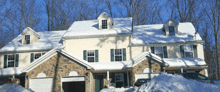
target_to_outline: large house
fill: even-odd
[[[97,92],[106,87],[125,87],[134,86],[135,81],[140,78],[151,78],[158,75],[161,72],[165,72],[175,74],[185,72],[196,72],[208,76],[207,69],[208,67],[204,61],[203,46],[203,41],[197,32],[191,22],[177,23],[171,20],[169,20],[163,24],[142,25],[136,26],[132,26],[132,18],[110,18],[107,13],[103,12],[97,19],[93,20],[77,21],[72,24],[68,30],[55,31],[37,32],[28,27],[20,34],[10,42],[2,48],[0,50],[0,69],[1,67],[0,75],[2,78],[11,76],[20,79],[21,85],[27,88],[30,88],[37,92],[51,92],[49,91],[63,92],[72,90],[82,92]]]

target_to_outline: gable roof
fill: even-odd
[[[28,31],[32,32],[37,38],[41,38],[40,37],[34,30],[29,27],[25,28],[21,34],[21,35],[25,35]]]
[[[79,63],[87,67],[87,69],[91,69],[92,68],[87,61],[84,60],[73,55],[72,54],[65,51],[59,48],[55,48],[51,50],[45,54],[34,61],[29,65],[22,70],[22,72],[28,72],[38,66],[46,61],[50,58],[57,54],[58,53],[60,53]]]
[[[133,38],[132,39],[132,44],[146,44],[169,43],[183,42],[198,41],[202,41],[202,40],[199,34],[196,34],[195,36],[195,29],[191,22],[185,22],[183,23],[179,23],[178,28],[178,35],[174,36],[166,36],[164,32],[162,31],[163,25],[164,24],[158,24],[146,25],[134,26]]]
[[[10,52],[27,51],[45,50],[49,50],[57,47],[60,47],[61,49],[62,45],[62,41],[61,37],[63,36],[66,31],[46,31],[44,32],[35,32],[36,34],[40,36],[40,38],[37,42],[32,45],[26,45],[22,44],[22,36],[21,34],[19,35],[10,42],[4,46],[4,47],[0,49],[0,53]]]
[[[140,63],[144,60],[147,58],[145,57],[148,57],[158,62],[162,65],[164,66],[168,66],[168,64],[167,63],[163,61],[163,59],[156,55],[152,53],[148,52],[144,52],[142,53],[130,60],[126,67],[128,68],[133,67]]]
[[[131,33],[132,23],[132,18],[113,18],[113,24],[114,22],[113,28],[112,28],[108,30],[109,29],[105,29],[99,30],[98,27],[98,20],[92,20],[78,21],[74,22],[70,27],[63,37],[64,38],[79,37],[86,36],[90,36],[105,35],[109,35],[126,34]]]

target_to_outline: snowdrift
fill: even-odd
[[[129,88],[114,88],[104,89],[100,91],[102,92],[220,92],[220,85],[218,84],[214,84],[198,82],[199,81],[189,79],[185,79],[185,78],[179,75],[175,75],[163,73],[162,73],[158,76],[153,77],[149,83],[143,84],[143,85],[139,87]]]
[[[10,83],[6,83],[6,84],[0,86],[0,92],[35,92],[30,89],[27,89],[19,85]]]

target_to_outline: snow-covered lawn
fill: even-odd
[[[149,83],[143,84],[143,85],[139,87],[123,88],[114,88],[104,89],[100,91],[102,92],[220,92],[220,86],[219,82],[215,84],[205,83],[199,82],[195,80],[187,79],[179,75],[175,75],[163,73],[162,73],[158,76],[153,77]]]
[[[27,89],[19,85],[10,83],[7,83],[3,85],[0,85],[0,92],[35,92],[30,89]]]

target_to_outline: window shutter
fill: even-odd
[[[114,49],[111,49],[111,61],[114,61]]]
[[[184,58],[184,45],[180,45],[180,48],[181,58]]]
[[[95,62],[98,62],[98,50],[95,50]]]
[[[194,54],[194,58],[198,58],[197,53],[197,45],[193,45]]]
[[[4,68],[7,68],[7,55],[4,55]]]
[[[164,58],[168,58],[167,51],[167,46],[163,46]]]
[[[128,74],[124,73],[124,86],[127,86],[128,85],[127,80],[127,75]]]
[[[19,61],[19,54],[16,54],[15,67],[18,67]]]
[[[115,74],[112,74],[111,79],[111,86],[115,86],[113,87],[117,86],[115,84]]]
[[[126,61],[126,50],[127,49],[123,48],[123,61]]]
[[[30,62],[31,64],[34,60],[34,53],[31,53],[31,58]]]
[[[151,47],[151,53],[155,54],[153,53],[156,53],[154,51],[154,47]]]
[[[83,50],[83,58],[85,61],[87,57],[86,53],[87,55],[87,51],[85,50]]]

